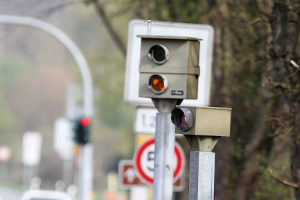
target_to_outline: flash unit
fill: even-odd
[[[148,81],[148,88],[150,88],[154,93],[159,94],[164,93],[166,91],[167,87],[167,79],[162,75],[154,75],[150,76],[150,77]]]
[[[187,108],[177,108],[172,111],[171,118],[172,123],[178,128],[183,131],[187,131],[192,128],[194,121],[193,113],[192,113],[191,109]]]
[[[156,44],[158,45],[154,45],[149,49],[148,53],[148,57],[153,60],[153,62],[160,65],[163,64],[168,60],[169,56],[169,50],[164,46],[160,44]]]

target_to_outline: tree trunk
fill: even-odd
[[[277,121],[281,121],[279,125],[277,122],[277,127],[284,123],[287,126],[294,144],[294,152],[292,153],[291,164],[291,169],[293,180],[299,186],[295,190],[295,196],[297,200],[300,200],[300,192],[299,188],[300,184],[300,132],[299,128],[300,122],[300,101],[299,97],[300,91],[299,87],[300,77],[299,68],[295,54],[299,35],[299,13],[300,3],[295,3],[289,6],[287,4],[285,0],[274,0],[274,4],[272,14],[269,18],[272,31],[272,47],[269,52],[272,63],[272,67],[270,75],[270,83],[272,86],[273,95],[277,98],[273,108],[273,113],[276,113]]]

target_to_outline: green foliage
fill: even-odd
[[[280,127],[276,132],[287,133],[294,129],[286,124],[282,125],[279,121],[270,123],[265,119],[274,116],[274,109],[282,99],[278,94],[266,87],[268,80],[266,74],[270,67],[269,46],[273,37],[271,27],[272,21],[268,12],[272,11],[272,1],[257,1],[249,0],[241,1],[237,0],[215,1],[177,0],[179,1],[163,0],[143,1],[131,0],[137,4],[136,11],[140,16],[154,20],[211,24],[215,29],[215,45],[212,105],[232,107],[232,120],[230,145],[221,147],[222,151],[229,148],[230,160],[228,164],[229,173],[224,176],[228,178],[227,188],[230,188],[228,199],[246,199],[287,199],[290,190],[285,186],[273,181],[265,172],[269,162],[278,163],[276,159],[272,160],[272,153],[276,147],[270,134],[274,133],[274,127]],[[284,89],[297,87],[296,81],[280,86]],[[278,145],[285,151],[290,151],[287,147]],[[258,181],[260,185],[258,189],[254,186]],[[244,175],[245,181],[240,179]],[[252,165],[256,163],[256,168]],[[260,159],[255,157],[259,155]]]
[[[26,63],[26,61],[18,59],[11,57],[7,57],[5,58],[1,58],[0,67],[0,87],[2,87],[2,92],[3,90],[3,88],[10,87],[13,85],[14,81],[15,81],[29,75],[31,73],[33,73],[33,69]]]
[[[126,27],[130,18],[137,18],[176,22],[210,24],[215,28],[215,45],[214,45],[212,106],[232,107],[231,139],[218,143],[216,153],[223,169],[217,168],[216,172],[221,174],[221,181],[217,182],[216,194],[220,193],[222,200],[236,199],[240,200],[261,199],[293,199],[289,188],[275,181],[268,172],[268,166],[274,166],[276,176],[292,180],[289,169],[291,154],[286,154],[279,156],[280,152],[291,152],[290,143],[286,141],[274,139],[274,133],[289,133],[296,130],[297,126],[282,124],[278,119],[269,120],[278,114],[276,108],[284,100],[282,91],[299,91],[299,81],[284,82],[280,87],[271,89],[267,87],[269,78],[274,70],[269,62],[270,58],[269,53],[272,39],[271,24],[276,16],[271,16],[269,4],[276,1],[248,0],[228,0],[224,1],[210,0],[199,1],[195,0],[116,0],[112,1],[98,0],[83,0],[84,4],[93,6],[95,1],[99,1],[107,15],[107,19],[116,30],[122,41],[126,41]],[[92,137],[95,148],[95,159],[96,169],[104,169],[104,173],[110,170],[116,170],[116,162],[122,158],[131,158],[134,146],[133,120],[134,114],[134,107],[124,104],[123,97],[125,60],[122,56],[101,24],[95,23],[85,10],[81,14],[68,21],[66,25],[72,27],[76,41],[85,46],[84,51],[87,55],[92,71],[95,87],[101,89],[101,97],[95,101],[95,114]],[[22,92],[18,85],[22,85],[22,81],[16,82],[16,80],[29,80],[28,76],[36,72],[23,61],[13,58],[0,58],[0,143],[5,142],[4,133],[16,132],[17,119],[24,119],[22,123],[34,128],[33,124],[26,116],[32,116],[38,112],[26,112],[34,107],[38,110],[44,110],[45,106],[32,103],[32,98],[27,99],[28,107],[20,111],[16,117],[8,108],[7,102],[16,106],[20,100],[15,98],[7,99],[7,92],[12,97],[26,96],[28,92]],[[291,9],[295,0],[281,1],[286,2]],[[105,178],[97,176],[96,183],[104,182]],[[299,64],[299,49],[296,49],[297,55],[294,61]],[[290,72],[296,67],[284,65]],[[91,26],[87,21],[93,23],[92,31],[87,31]],[[30,81],[29,86],[34,87],[36,82]],[[60,85],[51,84],[56,91]],[[37,96],[44,94],[37,88]],[[291,99],[295,104],[299,101],[299,95],[297,99]],[[292,76],[299,76],[299,72],[295,72]],[[280,58],[282,63],[286,64],[284,58]],[[299,139],[299,135],[295,135],[295,139]],[[22,95],[13,95],[18,92]]]
[[[112,92],[108,94],[105,92],[103,92],[101,98],[99,106],[99,112],[103,117],[103,123],[112,128],[118,128],[126,126],[132,121],[132,108],[125,104],[124,105],[122,93],[116,94],[113,93],[115,92]]]
[[[30,70],[28,66],[24,61],[16,59],[17,58],[4,58],[6,59],[1,59],[0,66],[0,111],[1,109],[0,116],[0,145],[3,144],[12,144],[13,138],[15,138],[16,128],[16,119],[13,113],[7,108],[6,103],[10,100],[6,98],[6,95],[5,91],[8,91],[14,88],[14,81],[29,74]]]
[[[84,2],[83,0],[84,4],[89,5],[94,2],[98,0],[84,0]]]
[[[103,149],[110,149],[110,152],[105,155],[105,161],[106,159],[105,167],[105,171],[116,170],[116,162],[122,158],[131,158],[134,145],[133,140],[134,142],[133,124],[134,110],[132,106],[125,104],[123,100],[123,92],[124,71],[119,68],[118,64],[114,64],[116,65],[104,66],[100,72],[99,76],[95,77],[95,82],[100,86],[101,90],[101,96],[96,103],[97,115],[101,120],[101,124],[97,123],[101,126],[101,139],[97,140],[103,145],[101,145]],[[120,65],[125,65],[124,60],[120,60]]]
[[[9,144],[11,144],[11,141],[14,136],[16,123],[15,119],[13,115],[5,106],[5,105],[2,94],[0,94],[0,111],[1,109],[0,116],[0,145]]]
[[[172,21],[190,23],[196,23],[207,13],[209,5],[211,5],[211,2],[202,1],[201,4],[199,1],[195,0],[178,0],[174,1],[170,0],[154,0],[152,1],[141,1],[142,6],[147,9],[147,14],[145,14],[147,18],[150,18],[155,20]]]
[[[255,200],[266,200],[264,199],[273,200],[281,199],[290,200],[294,200],[296,199],[290,196],[292,188],[286,187],[286,186],[275,181],[270,175],[267,169],[263,167],[260,168],[260,173],[262,173],[262,176],[258,183],[258,188],[255,192]]]

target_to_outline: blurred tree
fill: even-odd
[[[125,57],[126,53],[126,47],[121,37],[121,34],[117,32],[116,27],[115,29],[109,17],[107,14],[107,10],[109,10],[109,2],[103,2],[99,0],[86,0],[84,1],[87,5],[92,4],[94,6],[97,12],[97,13],[101,19],[113,42],[124,57]],[[110,5],[113,4],[113,5],[118,7],[120,4],[124,4],[124,2],[120,1],[114,1],[114,2],[110,4]]]
[[[243,1],[231,0],[220,1],[212,0],[203,1],[191,0],[180,0],[176,1],[166,0],[131,0],[125,2],[120,10],[125,10],[130,5],[130,11],[137,17],[144,19],[150,18],[154,20],[197,23],[207,23],[213,25],[215,29],[215,44],[213,82],[212,105],[217,106],[228,106],[233,107],[231,140],[223,139],[221,143],[217,145],[217,168],[216,199],[236,199],[240,200],[257,199],[300,199],[299,188],[300,148],[299,135],[300,131],[299,102],[299,43],[299,1],[287,0],[247,0]],[[107,1],[95,0],[86,0],[87,3],[91,3],[101,10],[101,18],[106,21],[108,30],[122,53],[125,48],[120,48],[122,41],[114,29],[114,21],[110,20],[110,10],[106,9]],[[294,196],[290,187],[295,189]],[[278,169],[275,174],[272,170]]]
[[[62,24],[76,28],[76,39],[87,46],[92,46],[96,43],[101,43],[101,50],[89,49],[89,58],[93,63],[92,68],[95,85],[101,88],[101,96],[97,103],[95,130],[102,133],[93,135],[97,146],[96,175],[102,168],[106,171],[115,168],[115,160],[131,156],[133,145],[132,123],[133,109],[122,102],[122,89],[124,78],[124,68],[126,49],[125,44],[126,38],[125,25],[130,18],[139,18],[165,21],[199,23],[211,24],[215,29],[215,35],[213,85],[211,105],[216,106],[226,106],[233,107],[231,139],[223,139],[216,147],[216,199],[228,200],[236,199],[240,200],[261,199],[300,199],[299,184],[300,153],[299,80],[299,0],[225,0],[221,1],[213,0],[172,0],[85,0],[86,4],[93,5],[107,30],[107,34],[101,34],[101,41],[94,38],[86,43],[92,31],[81,31],[89,28],[88,24],[76,17]],[[20,88],[9,93],[10,99],[6,100],[7,94],[0,93],[0,129],[0,133],[12,130],[16,119],[4,103],[8,101],[16,105],[23,93]],[[27,81],[26,85],[31,87],[32,94],[41,90],[33,88],[38,84],[34,81],[30,81],[26,76],[11,87],[16,87]],[[0,87],[6,88],[6,83],[13,81],[14,76],[7,76],[11,72],[1,71]],[[54,84],[53,90],[60,88],[58,83],[52,82],[46,83],[42,80],[53,80],[45,73],[40,80],[45,85]],[[34,105],[34,114],[44,107],[41,103],[39,106]],[[44,94],[45,98],[51,99],[56,93],[50,91],[48,95]],[[14,68],[2,68],[9,65],[1,65],[0,69],[13,71]],[[22,47],[20,51],[29,52],[34,52]],[[49,106],[49,113],[54,112],[54,107]],[[31,122],[24,119],[26,126],[30,126]],[[70,5],[67,1],[63,1],[63,7]],[[109,38],[116,44],[111,47]],[[24,109],[23,113],[26,119],[26,112],[31,112]],[[31,1],[27,6],[32,6],[35,1]],[[31,9],[24,9],[27,14]],[[85,12],[79,16],[86,16]],[[92,34],[99,35],[99,31]],[[59,22],[64,18],[60,17]],[[87,17],[87,21],[92,19]]]
[[[14,86],[14,81],[19,78],[22,74],[20,70],[20,69],[23,65],[21,60],[10,58],[6,58],[1,60],[0,65],[0,111],[1,109],[0,116],[0,145],[7,144],[5,145],[10,145],[14,146],[16,141],[15,139],[17,135],[13,134],[16,132],[16,120],[14,115],[12,111],[6,106],[7,98],[7,93],[6,91],[13,88]],[[26,69],[26,65],[25,63],[25,67]],[[28,70],[28,65],[27,68]]]
[[[279,135],[286,135],[291,137],[293,145],[291,156],[291,171],[293,180],[295,184],[284,181],[278,181],[287,186],[295,188],[295,196],[297,200],[300,200],[300,118],[300,84],[299,49],[299,42],[298,44],[300,25],[300,1],[290,1],[280,0],[278,1],[274,1],[272,12],[268,17],[272,32],[272,40],[269,49],[269,55],[270,59],[269,68],[266,74],[268,88],[271,92],[271,95],[269,99],[270,115],[272,117],[270,121],[270,129],[273,137],[277,137]]]

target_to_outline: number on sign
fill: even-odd
[[[142,117],[142,123],[144,127],[151,128],[155,128],[155,123],[156,117],[154,116],[143,114]]]
[[[155,133],[156,119],[157,110],[154,108],[137,108],[136,112],[135,121],[135,132],[139,134],[153,134]]]
[[[156,116],[150,116],[150,127],[155,128]]]
[[[153,151],[149,151],[147,155],[147,158],[149,162],[154,162],[155,154],[155,152]],[[147,168],[148,170],[153,172],[154,170],[154,165],[153,164],[149,166],[148,164]]]

